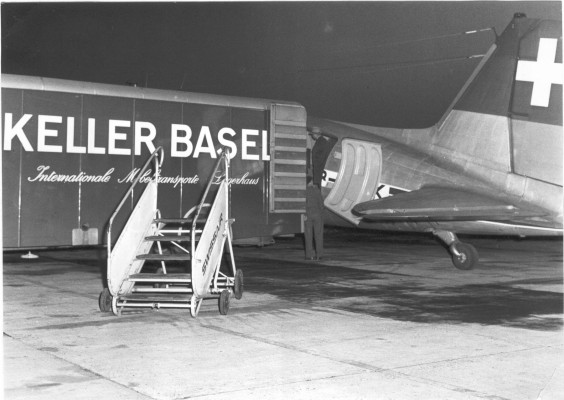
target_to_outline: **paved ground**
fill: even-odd
[[[235,249],[237,266],[245,272],[245,292],[242,300],[232,300],[229,315],[219,316],[216,300],[206,300],[197,318],[190,318],[188,310],[172,310],[125,312],[120,318],[98,310],[97,298],[102,286],[100,267],[104,265],[103,253],[95,250],[40,252],[38,260],[21,260],[16,254],[4,254],[4,381],[6,399],[447,399],[564,399],[563,283],[562,240],[472,239],[481,254],[481,264],[471,272],[454,270],[445,251],[434,239],[425,236],[371,234],[334,230],[327,233],[328,257],[320,263],[304,262],[300,238],[282,239],[271,247]]]

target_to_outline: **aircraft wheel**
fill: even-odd
[[[229,290],[223,290],[220,295],[219,300],[219,311],[221,315],[227,315],[229,310],[230,302],[230,294]]]
[[[453,251],[452,260],[454,265],[457,269],[464,270],[470,270],[474,268],[478,261],[479,257],[478,253],[475,247],[470,244],[465,243],[461,242],[456,242],[453,246],[460,255],[456,255]]]
[[[112,297],[110,292],[108,288],[104,288],[100,294],[99,297],[99,307],[100,311],[105,312],[111,312],[112,310]]]
[[[242,299],[244,288],[243,270],[238,269],[235,275],[234,282],[234,287],[233,289],[235,298],[238,300]]]

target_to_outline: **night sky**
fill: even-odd
[[[130,83],[145,87],[288,100],[302,103],[312,116],[371,125],[412,128],[431,126],[438,120],[480,60],[468,56],[484,54],[496,38],[492,30],[466,35],[460,32],[493,27],[500,34],[518,11],[534,18],[562,19],[561,2],[524,2],[492,1],[487,2],[246,2],[114,3],[2,3],[2,72],[124,85]]]

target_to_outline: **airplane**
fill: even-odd
[[[518,12],[504,31],[496,40],[438,123],[427,129],[394,129],[358,125],[308,117],[308,128],[322,131],[327,137],[337,139],[334,149],[326,160],[323,185],[328,224],[342,224],[343,219],[360,228],[393,231],[431,232],[449,247],[455,267],[465,270],[473,268],[480,258],[475,247],[458,239],[457,234],[515,235],[520,236],[562,236],[563,178],[562,86],[564,73],[562,67],[562,34],[561,21],[530,19]]]
[[[3,168],[6,173],[3,183],[4,244],[13,249],[100,243],[104,224],[149,152],[162,145],[171,161],[164,164],[165,196],[159,198],[159,208],[182,217],[196,203],[201,185],[211,171],[217,148],[227,145],[234,151],[232,191],[235,239],[260,238],[299,232],[307,173],[317,176],[324,197],[326,224],[381,230],[432,233],[448,246],[456,269],[472,269],[480,258],[473,245],[459,241],[457,234],[491,234],[527,236],[562,236],[562,53],[561,22],[531,19],[518,13],[495,42],[438,123],[427,129],[380,128],[313,117],[299,104],[90,83],[3,75]],[[324,154],[308,165],[307,154],[316,152],[316,146],[307,146],[307,132],[326,142]],[[44,233],[35,228],[37,220],[49,228]],[[287,179],[279,187],[275,183],[278,178]],[[47,188],[39,194],[34,184]]]

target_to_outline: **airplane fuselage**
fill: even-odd
[[[339,136],[341,140],[337,143],[327,162],[329,176],[340,168],[340,142],[346,137],[375,142],[381,144],[383,161],[381,179],[378,186],[385,188],[381,198],[390,195],[388,188],[396,192],[413,191],[429,185],[451,186],[470,189],[517,204],[542,209],[545,215],[541,217],[522,218],[500,222],[478,220],[474,221],[457,221],[455,217],[450,221],[424,221],[420,220],[400,221],[361,221],[358,226],[362,228],[384,230],[421,231],[446,230],[468,234],[490,234],[528,236],[562,236],[562,186],[506,170],[499,165],[485,162],[483,158],[471,157],[464,153],[452,151],[432,139],[440,133],[438,127],[416,130],[404,130],[369,127],[318,120],[310,118],[311,123],[324,127],[328,131]],[[562,171],[562,161],[558,157],[558,153],[563,154],[557,142],[552,148],[552,155],[538,151],[536,157],[543,159],[560,160],[549,168]],[[351,224],[328,212],[325,217],[330,223],[346,226]],[[480,146],[479,138],[468,136],[468,149]],[[326,197],[332,188],[331,182],[326,180],[322,191]],[[482,144],[484,151],[499,153],[499,149]],[[558,127],[548,127],[556,137],[562,137]],[[443,129],[447,129],[461,121],[448,121]],[[472,124],[467,124],[468,131],[475,131]],[[502,126],[504,121],[491,121]]]

